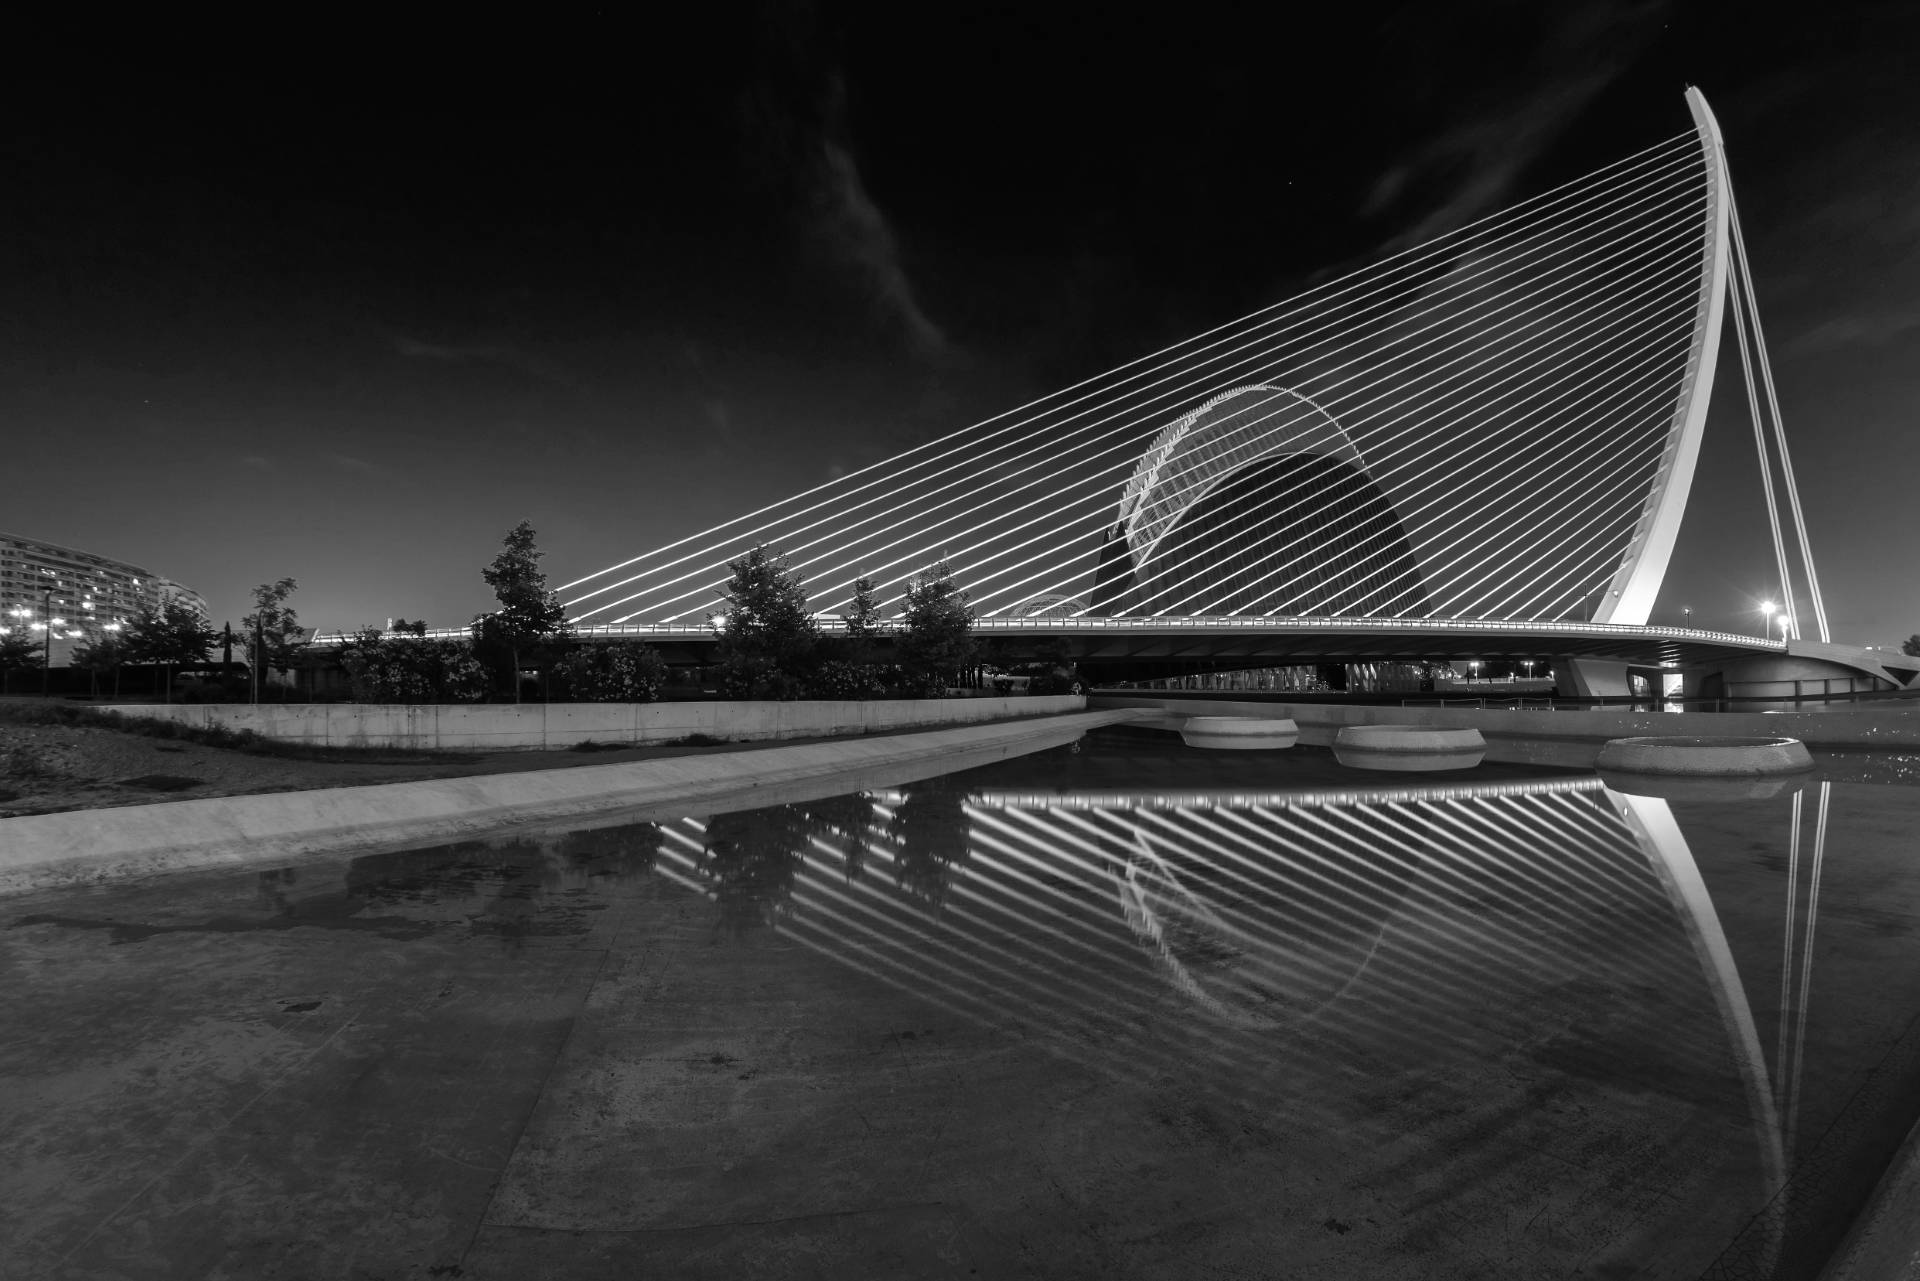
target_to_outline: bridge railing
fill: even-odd
[[[1397,633],[1563,634],[1568,636],[1654,638],[1735,645],[1784,651],[1786,642],[1738,633],[1665,626],[1594,623],[1556,619],[1503,619],[1251,616],[1185,616],[1103,617],[1083,616],[983,617],[974,620],[974,632],[984,635],[1138,633],[1173,631],[1234,631],[1246,633]],[[704,640],[715,635],[709,622],[675,622],[602,624],[576,627],[576,634],[585,639]],[[334,648],[351,638],[352,632],[316,632],[309,645]],[[814,620],[822,634],[839,635],[849,630],[845,619],[827,615]],[[460,639],[470,635],[468,628],[428,630],[426,639]],[[876,620],[871,630],[884,636],[898,631],[902,625],[898,619]]]

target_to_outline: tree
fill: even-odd
[[[924,692],[931,694],[951,682],[973,657],[972,620],[967,594],[954,583],[949,567],[943,559],[930,566],[907,587],[901,630],[897,643],[901,664]]]
[[[197,612],[179,601],[173,601],[142,615],[131,623],[124,634],[125,661],[156,664],[164,668],[166,697],[170,701],[173,670],[177,665],[205,662],[218,635]]]
[[[300,659],[306,634],[299,624],[296,611],[285,603],[298,586],[295,579],[287,577],[272,583],[262,584],[253,589],[254,612],[243,617],[242,630],[251,655],[250,664],[257,674],[274,670],[290,671]]]
[[[391,633],[412,635],[418,637],[425,637],[427,630],[427,625],[424,620],[411,622],[402,618],[396,618],[387,630]]]
[[[12,675],[15,671],[28,671],[40,669],[44,662],[43,645],[28,632],[10,630],[0,637],[0,689],[9,692]]]
[[[862,644],[870,639],[877,629],[878,612],[875,585],[869,577],[862,575],[853,583],[853,595],[850,609],[846,617],[846,633],[849,639],[856,644]]]
[[[556,593],[547,589],[545,573],[538,566],[543,554],[535,546],[535,529],[524,519],[506,534],[502,550],[482,572],[500,604],[499,610],[475,616],[472,626],[476,648],[496,662],[503,656],[508,659],[515,701],[520,701],[520,671],[523,651],[540,662],[548,657],[548,648],[571,639],[572,629]]]
[[[819,638],[802,581],[776,552],[761,543],[730,564],[725,609],[710,620],[718,638],[722,689],[731,697],[798,698],[816,662]]]
[[[127,660],[127,644],[118,633],[107,631],[95,624],[86,628],[85,639],[73,648],[70,663],[89,672],[92,692],[97,696],[99,679],[103,676],[113,676],[115,698],[118,694],[120,669]]]
[[[1916,634],[1909,637],[1902,645],[1903,655],[1920,657],[1920,634]]]

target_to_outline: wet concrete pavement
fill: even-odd
[[[1920,1108],[1920,876],[1905,858],[1920,791],[1835,788],[1817,916],[1804,886],[1788,931],[1783,892],[1812,862],[1810,792],[1797,852],[1784,834],[1789,801],[1673,804],[1738,976],[1735,993],[1712,970],[1700,932],[1605,792],[1531,791],[1541,774],[1483,766],[1453,800],[1256,804],[1250,784],[1312,792],[1361,781],[1322,757],[1221,763],[1116,734],[1117,747],[975,772],[964,783],[699,819],[8,899],[0,926],[0,1277],[1259,1277],[1812,1276]],[[1180,806],[1141,797],[1204,784],[1242,796]]]

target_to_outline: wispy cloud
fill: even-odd
[[[803,216],[802,230],[813,249],[865,295],[877,320],[895,332],[910,352],[926,361],[947,362],[962,355],[950,335],[927,311],[914,284],[899,232],[868,186],[847,116],[844,79],[835,60],[824,51],[810,8],[803,3],[769,6],[756,51],[762,71],[743,104],[744,140],[754,172],[780,199],[791,201]]]
[[[323,456],[328,463],[343,470],[371,477],[386,477],[391,474],[388,468],[358,457],[335,453],[328,453]]]
[[[816,229],[821,241],[857,275],[880,313],[897,324],[910,350],[923,357],[938,358],[953,354],[953,345],[947,334],[925,312],[904,266],[896,236],[889,221],[868,192],[849,146],[832,138],[820,139],[815,182]]]
[[[253,470],[268,471],[275,469],[275,463],[269,458],[262,455],[246,455],[239,460],[242,466]]]
[[[1846,315],[1818,324],[1789,340],[1784,349],[1786,354],[1807,355],[1856,347],[1875,347],[1888,345],[1920,329],[1920,309],[1904,309]]]
[[[449,363],[481,363],[505,366],[539,380],[570,389],[577,387],[578,381],[566,368],[556,361],[511,344],[495,343],[450,344],[425,341],[397,333],[388,333],[389,347],[403,357]]]
[[[1649,37],[1653,25],[1646,20],[1658,5],[1570,6],[1559,12],[1538,53],[1530,88],[1517,98],[1505,97],[1432,138],[1386,170],[1374,184],[1360,210],[1370,217],[1383,213],[1424,180],[1452,176],[1447,192],[1439,203],[1385,243],[1378,252],[1389,252],[1431,239],[1470,222],[1508,201],[1524,173],[1610,84],[1629,67]],[[1569,73],[1564,69],[1571,64],[1582,69]]]

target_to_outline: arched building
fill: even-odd
[[[1399,518],[1341,425],[1311,400],[1282,386],[1251,385],[1222,392],[1164,429],[1134,468],[1123,493],[1117,518],[1098,551],[1091,613],[1107,615],[1321,615],[1423,614],[1430,609],[1426,589]]]

